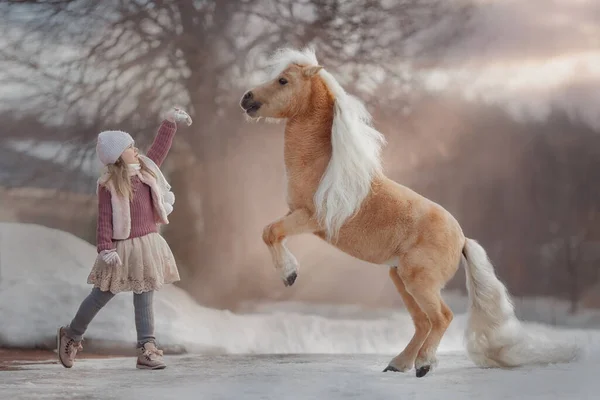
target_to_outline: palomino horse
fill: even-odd
[[[289,213],[264,228],[263,238],[270,251],[275,267],[280,270],[286,287],[295,283],[297,276],[298,261],[285,245],[286,238],[305,233],[314,234],[353,257],[372,263],[390,266],[389,274],[411,315],[415,329],[414,335],[402,352],[392,359],[384,371],[407,371],[415,367],[417,378],[426,375],[436,363],[437,348],[454,315],[441,298],[441,289],[456,272],[462,258],[465,265],[469,298],[469,317],[465,336],[468,354],[473,362],[482,367],[511,367],[534,363],[568,362],[578,354],[575,346],[538,342],[525,332],[516,317],[506,288],[498,279],[484,249],[475,241],[465,237],[459,224],[453,216],[438,204],[389,179],[382,173],[380,154],[384,140],[383,135],[372,127],[369,113],[360,101],[346,92],[329,72],[320,66],[312,50],[280,49],[271,59],[274,72],[271,80],[245,93],[241,100],[241,105],[248,117],[285,120],[284,156],[287,180],[287,199]]]

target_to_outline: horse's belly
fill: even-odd
[[[357,231],[349,232],[342,227],[338,240],[327,241],[324,232],[317,232],[316,235],[341,251],[353,257],[369,263],[378,264],[397,266],[395,254],[397,251],[397,244],[395,235],[385,237],[377,232],[365,232],[357,233]]]

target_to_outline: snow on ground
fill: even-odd
[[[354,306],[334,306],[287,303],[254,305],[250,312],[240,314],[202,307],[183,291],[172,285],[167,285],[155,295],[155,314],[156,332],[160,344],[167,352],[183,352],[208,354],[345,353],[395,354],[400,352],[413,334],[412,322],[408,314],[402,310],[369,310]],[[67,233],[35,225],[0,223],[0,322],[0,346],[35,347],[53,347],[58,326],[69,322],[83,299],[92,288],[85,282],[97,252],[93,246]],[[136,337],[131,293],[122,293],[115,297],[97,316],[90,325],[84,345],[88,350],[109,349],[131,349]],[[544,325],[530,323],[530,328],[550,336],[559,336],[578,341],[584,348],[596,346],[594,332],[580,329],[560,330]],[[465,314],[458,314],[441,342],[440,351],[462,351]],[[456,311],[458,301],[455,295],[448,303]],[[575,328],[588,325],[591,318],[583,318]]]
[[[412,334],[412,322],[407,314],[400,312],[385,312],[375,317],[364,311],[359,315],[334,318],[312,314],[283,310],[258,310],[243,315],[201,307],[183,291],[172,285],[167,285],[155,295],[155,319],[157,335],[161,345],[167,350],[175,351],[223,353],[378,353],[399,352]],[[68,323],[91,288],[85,281],[96,255],[95,247],[69,234],[34,225],[14,224],[0,224],[0,321],[9,321],[0,325],[0,346],[36,347],[53,346],[55,333],[59,325]],[[101,311],[90,325],[86,338],[96,348],[131,348],[136,335],[131,293],[122,293],[117,296]],[[453,326],[443,344],[446,349],[461,349],[461,334],[458,326]]]
[[[254,304],[240,314],[206,308],[198,305],[182,290],[170,285],[156,294],[156,330],[161,346],[171,351],[185,351],[189,354],[166,357],[169,367],[163,371],[139,371],[134,368],[135,358],[80,359],[72,370],[67,370],[56,364],[33,363],[18,370],[0,372],[0,399],[139,398],[184,399],[257,398],[387,398],[391,396],[411,399],[518,398],[522,399],[597,398],[600,382],[596,377],[600,364],[600,331],[581,328],[598,326],[598,314],[589,312],[580,316],[556,318],[557,308],[550,302],[524,302],[520,312],[536,317],[536,310],[543,310],[542,322],[559,321],[570,327],[562,329],[528,321],[528,328],[557,340],[576,341],[585,351],[585,357],[571,364],[503,370],[485,370],[474,367],[465,354],[462,343],[465,299],[455,295],[446,296],[450,305],[458,314],[440,345],[440,366],[421,380],[411,372],[404,374],[381,372],[393,356],[401,351],[413,333],[411,318],[403,311],[364,309],[358,306],[320,305],[296,303]],[[57,326],[68,322],[91,288],[85,282],[96,254],[94,247],[66,233],[34,225],[0,224],[0,346],[52,347]],[[132,299],[129,293],[116,296],[91,324],[84,345],[88,349],[132,348],[135,337]]]
[[[242,355],[214,356],[191,355],[166,357],[169,366],[163,371],[143,371],[134,369],[135,359],[79,360],[73,369],[68,370],[59,365],[29,365],[23,370],[0,372],[0,398],[15,400],[40,398],[45,399],[175,399],[179,400],[196,399],[287,399],[325,399],[330,400],[343,399],[462,400],[473,399],[497,400],[501,399],[540,400],[567,399],[588,400],[597,399],[600,391],[600,382],[597,378],[600,362],[599,358],[581,363],[505,370],[476,368],[460,353],[443,353],[440,358],[440,367],[423,378],[416,378],[413,373],[381,373],[388,360],[387,356],[367,355]]]

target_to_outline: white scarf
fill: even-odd
[[[167,216],[172,212],[175,199],[174,193],[170,191],[171,187],[158,167],[151,159],[146,156],[140,155],[139,157],[150,170],[155,174],[156,178],[150,174],[141,170],[140,164],[129,164],[129,174],[138,176],[141,181],[150,187],[154,207],[155,221],[158,224],[169,224]],[[113,239],[120,240],[128,239],[131,229],[130,200],[118,194],[109,178],[108,170],[105,168],[97,183],[106,187],[110,191],[111,196],[113,231]]]
[[[137,163],[133,164],[127,164],[129,173],[130,176],[136,174],[136,171],[140,171],[141,169],[141,165],[140,163]]]

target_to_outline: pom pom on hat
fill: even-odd
[[[105,165],[112,164],[116,162],[127,147],[134,143],[134,139],[127,133],[122,131],[103,131],[98,136],[96,150],[99,160]]]

